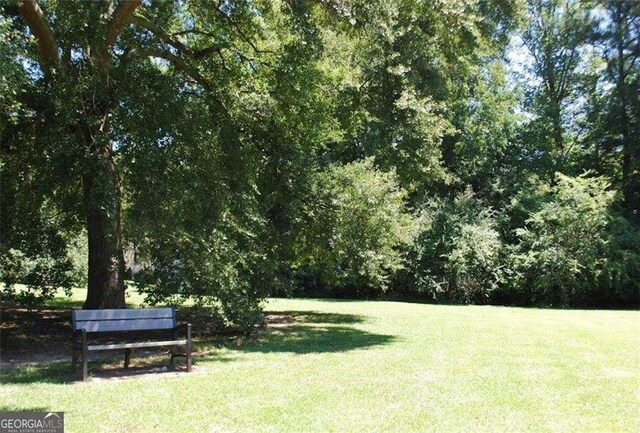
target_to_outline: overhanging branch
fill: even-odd
[[[131,20],[132,23],[149,31],[152,33],[162,41],[172,46],[177,50],[181,52],[189,53],[191,51],[187,46],[177,39],[169,35],[163,30],[157,26],[144,16],[138,14],[132,17]]]
[[[131,22],[149,31],[150,32],[163,42],[171,46],[181,53],[195,59],[199,59],[220,51],[227,44],[217,44],[204,48],[196,50],[192,49],[175,37],[175,35],[171,35],[142,15],[135,15],[131,20]]]
[[[113,44],[114,44],[118,34],[130,19],[136,8],[141,4],[141,0],[123,0],[118,5],[114,11],[107,28],[106,45],[107,49],[110,49]]]
[[[46,73],[52,70],[60,69],[60,58],[57,43],[42,10],[39,6],[36,0],[18,0],[17,3],[19,12],[37,41],[42,59],[42,66]]]
[[[142,48],[138,49],[132,50],[130,54],[135,54],[148,57],[154,57],[164,59],[187,76],[192,81],[201,86],[226,116],[228,116],[228,110],[216,94],[210,82],[194,67],[187,62],[181,57],[166,51],[152,48]]]

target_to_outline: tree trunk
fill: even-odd
[[[630,186],[631,162],[631,143],[629,131],[629,125],[627,99],[627,90],[625,80],[627,73],[625,70],[625,55],[624,51],[625,43],[625,30],[626,18],[622,4],[617,4],[614,17],[616,29],[615,34],[615,38],[617,57],[616,61],[617,75],[617,80],[616,84],[618,93],[620,130],[622,137],[622,189],[625,205],[628,210],[632,211],[632,192]]]
[[[124,307],[124,263],[120,215],[120,190],[112,154],[112,147],[107,138],[109,111],[115,104],[112,83],[109,74],[110,52],[120,32],[126,27],[135,11],[141,5],[142,0],[119,1],[117,6],[109,2],[105,39],[100,38],[99,22],[90,22],[86,34],[79,38],[80,43],[95,43],[85,48],[91,58],[84,73],[94,73],[95,82],[89,99],[86,104],[81,104],[84,117],[76,126],[79,138],[84,142],[88,157],[82,180],[86,205],[86,216],[88,235],[88,292],[84,309]],[[40,65],[48,82],[64,78],[67,71],[76,69],[69,60],[63,63],[59,45],[44,13],[36,0],[22,0],[17,2],[17,9],[36,40],[40,51]],[[93,134],[98,132],[104,140],[99,143]],[[96,129],[96,119],[100,119],[101,126]]]
[[[116,308],[125,308],[124,271],[125,270],[120,216],[121,204],[120,192],[114,163],[112,159],[110,144],[105,146],[93,155],[93,163],[83,176],[84,192],[87,207],[86,211],[88,238],[88,294],[83,309]]]
[[[562,125],[561,101],[553,101],[552,115],[553,131],[553,138],[557,152],[559,152],[560,158],[559,165],[561,165],[563,161],[562,160],[564,156],[564,129]]]

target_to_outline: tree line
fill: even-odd
[[[51,0],[3,0],[0,4],[0,179],[1,185],[0,256],[3,299],[34,305],[50,297],[56,287],[87,286],[86,308],[124,307],[127,273],[123,251],[133,251],[141,268],[133,282],[151,303],[193,300],[212,307],[229,323],[246,327],[259,319],[261,300],[274,294],[407,298],[446,302],[560,306],[637,306],[640,301],[640,3],[635,1],[579,0],[374,0],[226,0],[58,2]]]

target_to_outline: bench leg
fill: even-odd
[[[82,344],[82,380],[86,382],[88,375],[88,357],[87,338],[85,330],[83,328],[82,332],[82,336],[81,340]]]
[[[78,355],[79,349],[75,347],[73,347],[72,350],[72,360],[71,369],[73,373],[77,372],[77,365],[79,356]]]
[[[126,369],[129,367],[130,359],[132,353],[134,349],[130,348],[126,349],[125,350],[125,355],[124,368]]]
[[[186,362],[186,368],[187,372],[191,372],[192,368],[192,361],[191,346],[189,343],[187,347]]]
[[[186,364],[187,372],[191,372],[192,368],[192,352],[191,331],[191,326],[189,323],[187,326],[187,337],[186,358]]]
[[[88,375],[88,352],[85,346],[82,351],[82,380],[86,382]]]

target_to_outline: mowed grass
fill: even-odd
[[[592,432],[640,431],[640,311],[614,311],[547,310],[473,306],[442,306],[387,302],[272,299],[267,306],[273,325],[255,339],[235,340],[216,345],[199,342],[200,355],[193,373],[155,373],[136,376],[97,378],[85,383],[66,380],[67,362],[45,368],[28,367],[3,374],[0,390],[0,410],[39,410],[64,411],[67,432],[300,432],[527,431]]]

